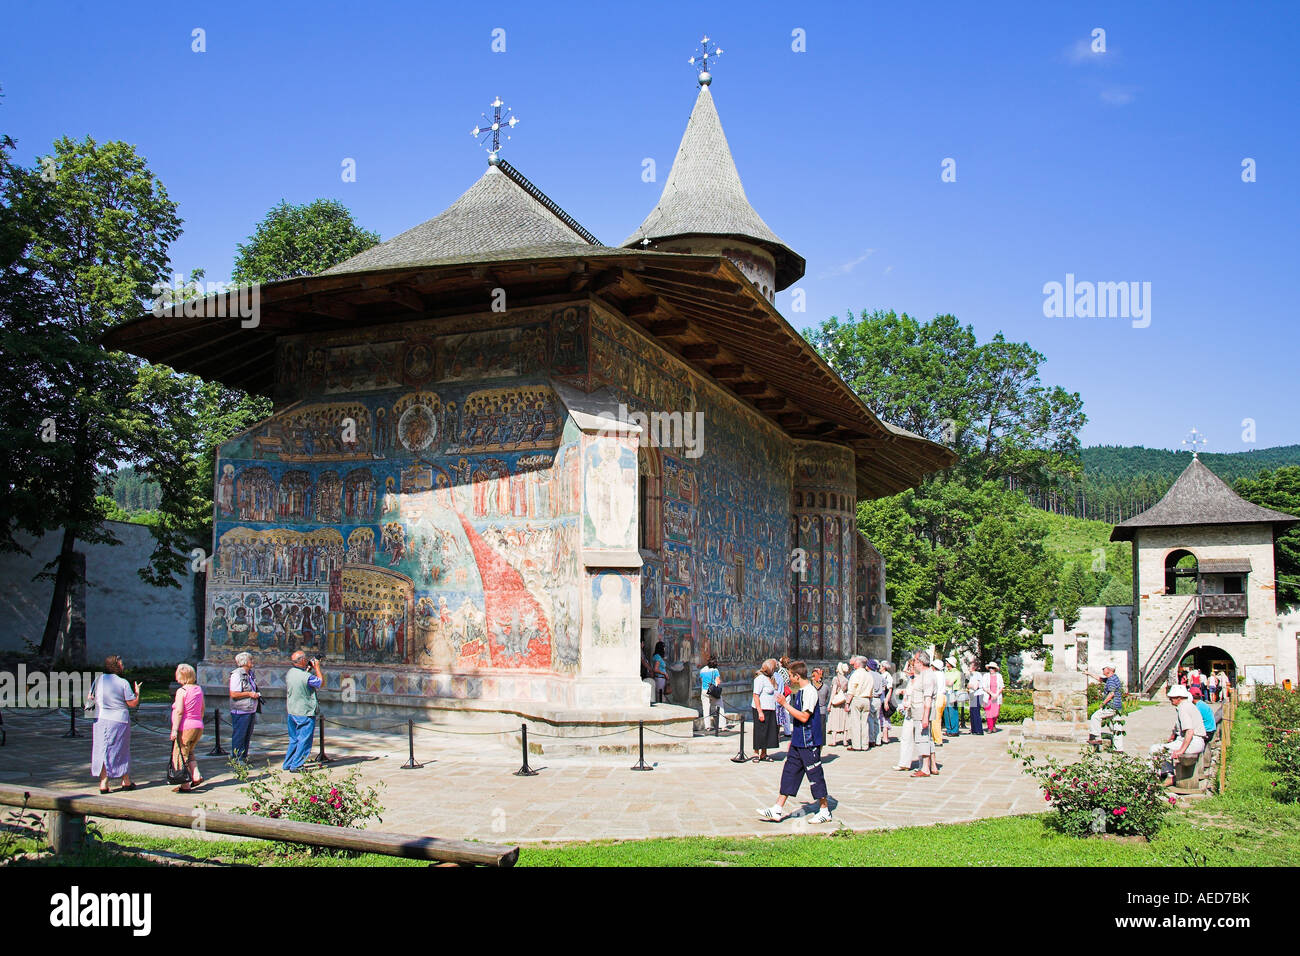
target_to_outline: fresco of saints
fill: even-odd
[[[594,527],[597,540],[604,546],[614,548],[630,548],[632,544],[630,531],[634,515],[635,495],[631,484],[635,479],[635,470],[624,468],[619,461],[621,449],[615,442],[604,441],[599,444],[599,464],[589,465],[586,484],[586,495],[589,517]]]
[[[230,643],[232,647],[242,648],[248,645],[250,626],[246,616],[246,608],[241,605],[235,608],[234,617],[229,626]]]
[[[228,640],[228,621],[226,608],[219,606],[214,610],[214,617],[211,623],[209,642],[215,646],[221,646],[226,644]]]
[[[234,497],[234,466],[230,464],[223,464],[222,475],[218,484],[217,495],[217,504],[222,514],[226,516],[234,515],[235,502]]]
[[[606,574],[601,576],[598,587],[600,592],[596,602],[595,613],[596,641],[597,645],[613,647],[625,646],[631,641],[629,601],[624,596],[625,582],[617,574]]]

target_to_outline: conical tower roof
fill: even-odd
[[[636,247],[646,238],[655,241],[691,236],[730,237],[760,245],[775,258],[777,290],[783,289],[803,275],[806,261],[782,242],[752,207],[746,196],[708,85],[703,82],[659,202],[634,234],[622,244],[626,247]]]
[[[527,183],[519,174],[509,175],[496,165],[489,165],[481,178],[441,214],[326,270],[326,274],[401,267],[455,258],[461,259],[508,249],[545,247],[557,249],[569,246],[589,250],[593,240],[579,226],[534,187],[531,192],[515,178]]]
[[[1300,522],[1300,518],[1256,505],[1243,499],[1195,456],[1192,461],[1163,497],[1151,508],[1117,525],[1111,533],[1111,541],[1132,540],[1136,529],[1193,525],[1247,524],[1269,523],[1275,525],[1275,532]]]

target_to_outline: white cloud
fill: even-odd
[[[1116,57],[1116,51],[1107,48],[1106,52],[1095,52],[1092,48],[1094,41],[1090,38],[1081,38],[1061,52],[1060,58],[1072,66],[1092,65],[1101,66],[1107,66],[1112,64]]]
[[[872,255],[877,251],[873,248],[867,250],[861,255],[855,259],[841,264],[821,274],[818,278],[822,279],[849,274],[859,265]]]

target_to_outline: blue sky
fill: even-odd
[[[31,165],[59,134],[133,142],[180,205],[186,232],[173,250],[177,270],[206,267],[209,279],[227,278],[236,246],[275,202],[331,197],[344,201],[360,223],[387,238],[443,210],[481,174],[485,159],[468,132],[496,94],[523,120],[504,155],[605,243],[617,243],[633,231],[657,200],[696,93],[690,57],[705,32],[723,46],[712,90],[751,202],[778,234],[807,258],[807,313],[793,313],[788,289],[776,303],[798,328],[849,310],[891,308],[921,317],[951,311],[985,339],[999,331],[1046,354],[1045,380],[1081,392],[1090,418],[1084,442],[1175,447],[1193,425],[1207,436],[1211,452],[1300,443],[1300,414],[1295,413],[1295,286],[1300,208],[1297,187],[1300,9],[1296,4],[810,4],[415,4],[364,4],[23,4],[10,7],[0,45],[0,128],[18,140],[18,158]],[[1151,283],[1150,325],[1138,329],[1126,318],[1046,318],[1043,285],[1069,275],[1078,281]],[[656,159],[658,182],[642,182],[642,160]],[[343,159],[356,159],[357,182],[341,181]],[[194,28],[206,31],[206,53],[191,52]],[[1241,182],[1245,158],[1256,160],[1257,182]],[[506,52],[491,52],[493,29],[505,29]],[[956,182],[940,181],[946,158],[956,160]],[[1105,54],[1090,50],[1096,28],[1105,30]],[[1242,440],[1244,418],[1255,421],[1255,445]],[[806,52],[791,50],[796,28],[806,35]]]

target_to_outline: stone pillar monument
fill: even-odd
[[[1088,738],[1087,681],[1085,674],[1071,670],[1035,673],[1033,683],[1034,718],[1023,722],[1022,735],[1025,740],[1054,740],[1084,743]]]
[[[1053,633],[1043,637],[1042,643],[1050,648],[1052,670],[1034,674],[1033,683],[1034,718],[1023,722],[1022,733],[1025,740],[1052,740],[1083,743],[1088,739],[1087,677],[1084,672],[1088,664],[1088,635],[1067,632],[1063,620],[1056,618],[1053,622]]]

